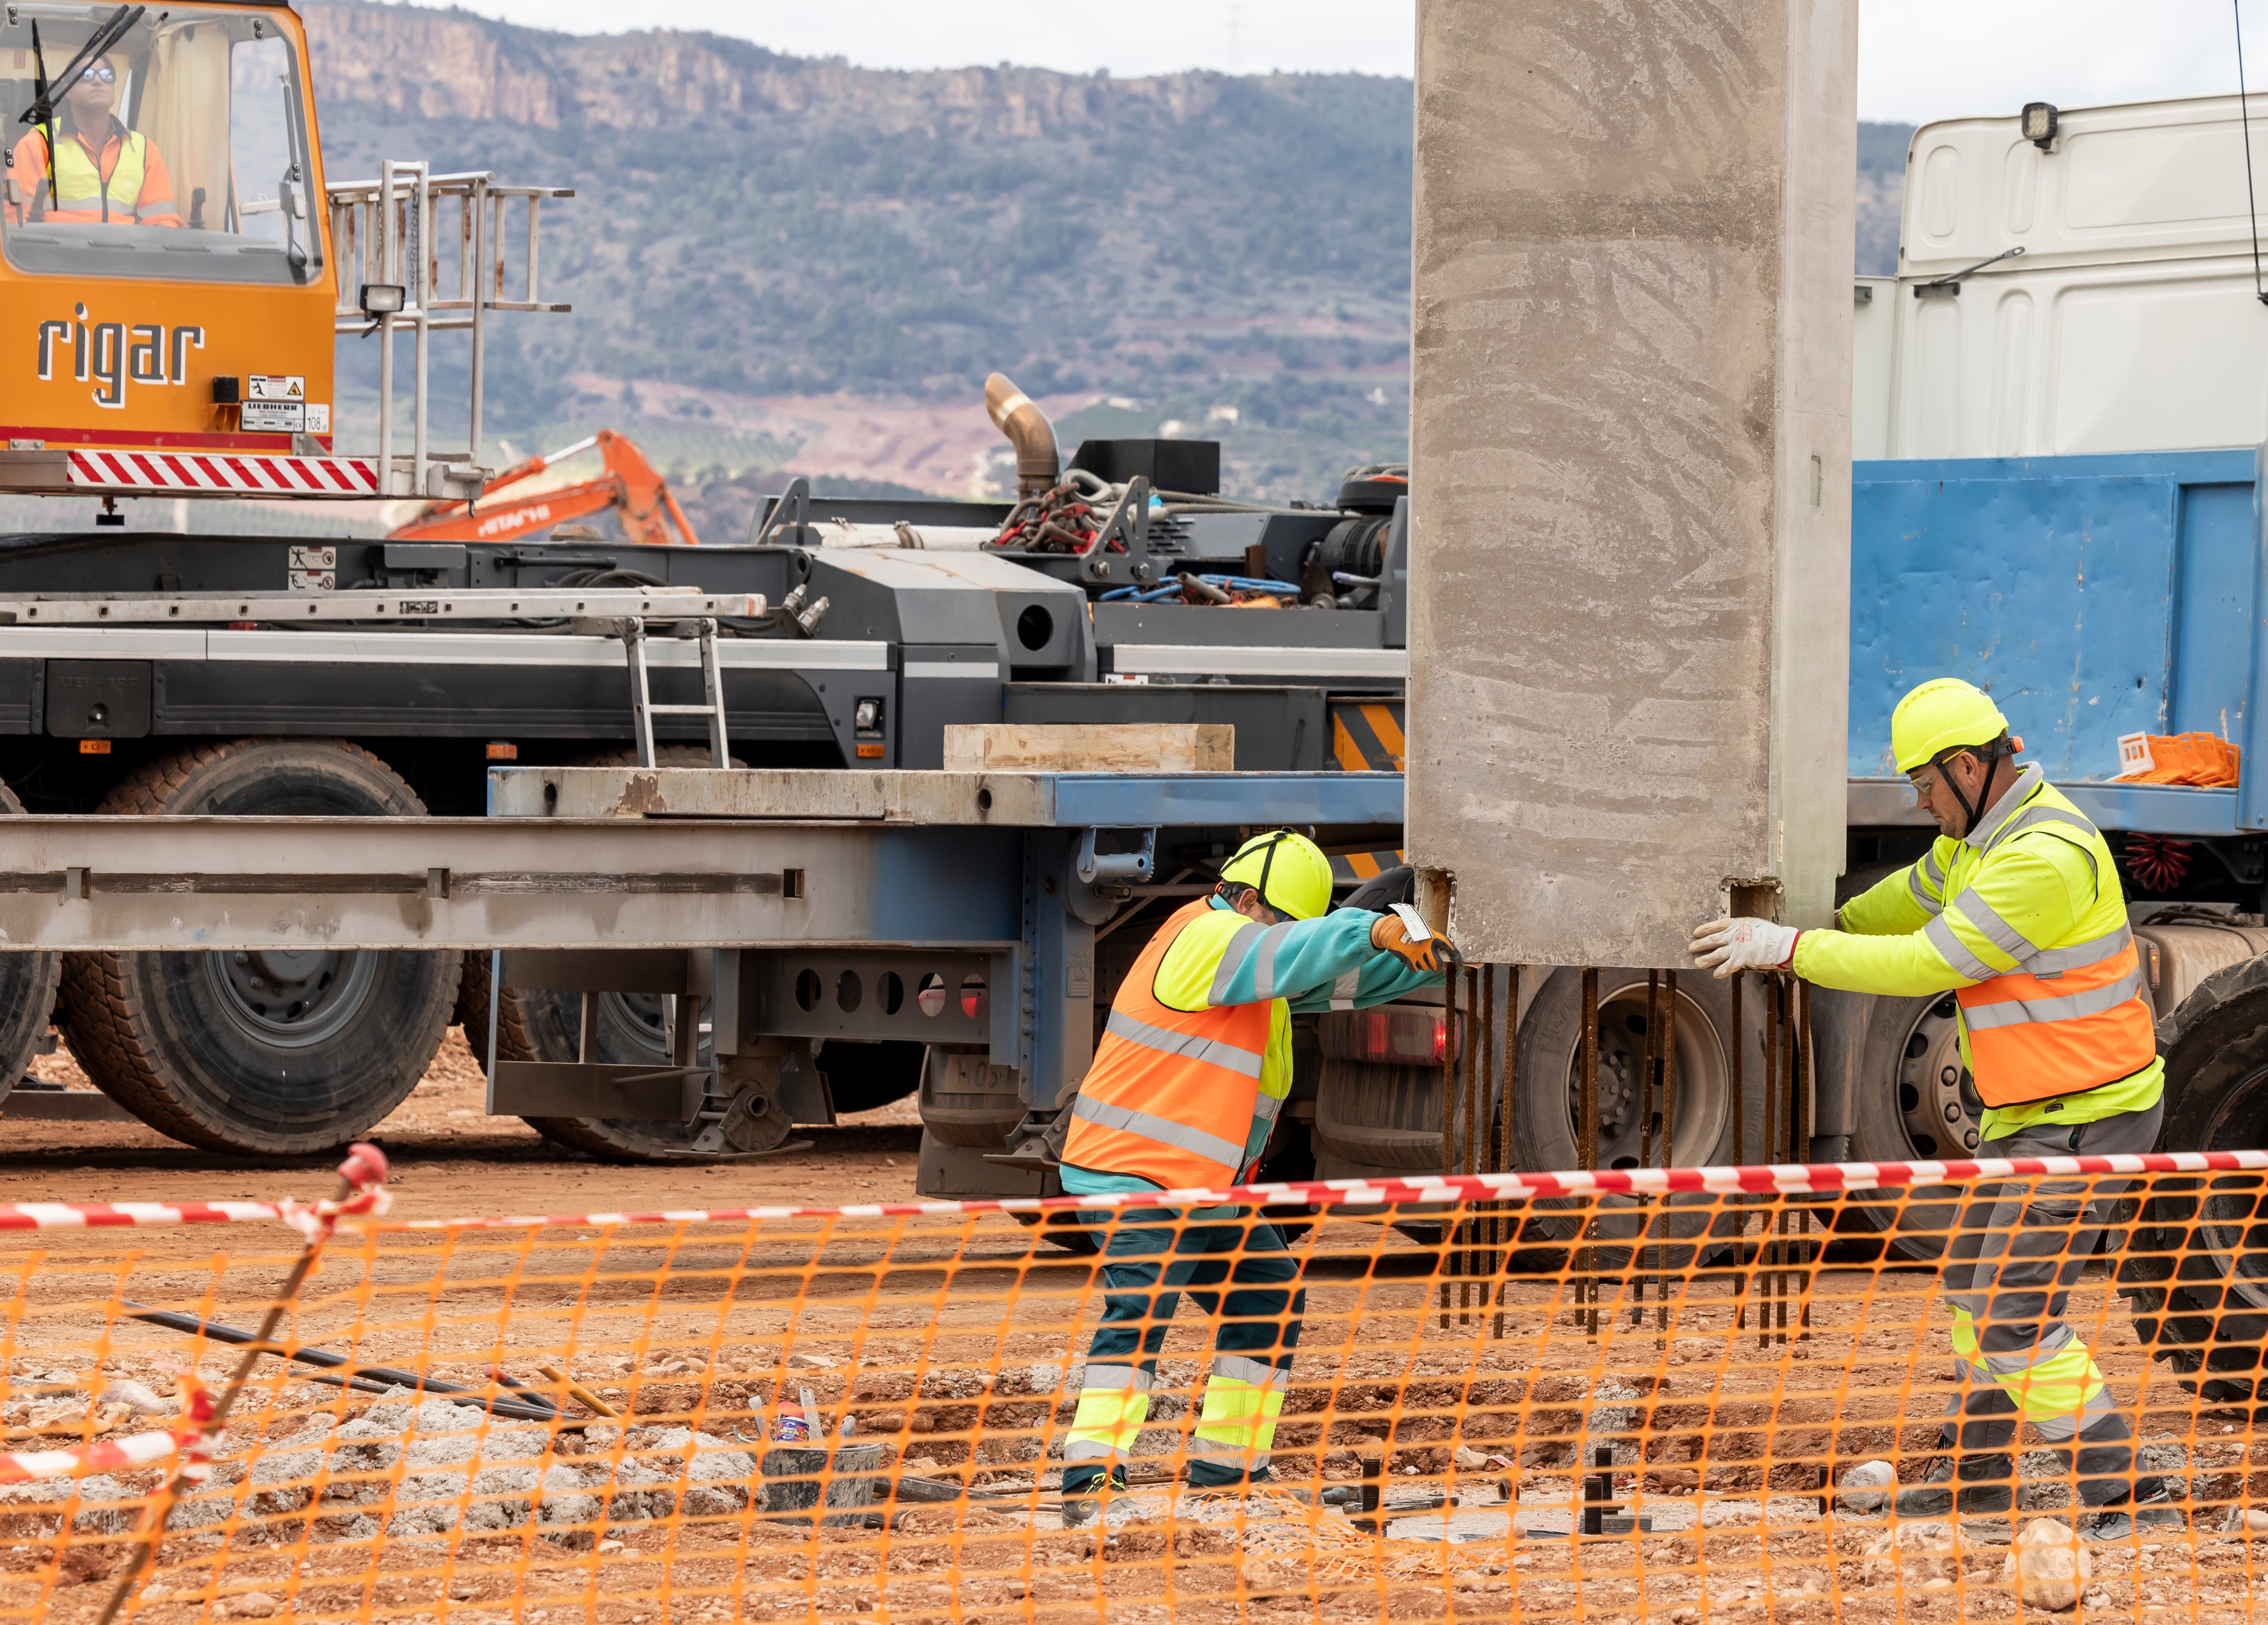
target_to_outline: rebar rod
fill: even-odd
[[[1581,1006],[1582,1026],[1579,1090],[1579,1166],[1586,1171],[1597,1169],[1599,1115],[1598,1109],[1599,1019],[1598,969],[1586,967],[1581,973]],[[1595,1339],[1598,1330],[1599,1283],[1588,1274],[1594,1263],[1593,1248],[1587,1244],[1596,1233],[1597,1201],[1595,1193],[1586,1200],[1577,1237],[1584,1245],[1578,1246],[1574,1284],[1587,1337]]]

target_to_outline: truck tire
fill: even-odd
[[[694,1151],[690,1128],[681,1122],[529,1116],[522,1120],[555,1144],[606,1161],[628,1164],[731,1159],[729,1156]],[[496,1053],[501,1061],[574,1062],[579,1054],[580,995],[573,991],[506,989],[497,1003],[500,1016]],[[606,994],[599,998],[596,1058],[600,1063],[670,1065],[664,1040],[659,996]],[[464,955],[464,993],[457,1006],[468,1042],[482,1070],[487,1068],[490,955],[477,952]]]
[[[1926,997],[1874,996],[1846,1014],[1848,1021],[1866,1026],[1844,1053],[1857,1052],[1848,1079],[1851,1133],[1848,1159],[1865,1162],[1905,1162],[1971,1156],[1978,1141],[1983,1105],[1958,1054],[1955,1001],[1948,994]],[[1929,1263],[1943,1254],[1943,1232],[1955,1214],[1950,1188],[1926,1188],[1881,1203],[1845,1202],[1836,1209],[1835,1229],[1845,1235],[1888,1235],[1887,1252],[1901,1259]],[[1840,879],[1834,896],[1838,908],[1911,864],[1881,863],[1857,867]],[[1817,1029],[1818,1011],[1815,1004],[1815,1040],[1825,1037]],[[1944,1202],[1920,1201],[1942,1195]]]
[[[552,1143],[600,1159],[621,1163],[731,1160],[731,1156],[693,1151],[691,1129],[681,1122],[529,1116],[523,1120]],[[580,995],[571,991],[506,989],[497,1003],[502,1014],[497,1046],[498,1059],[574,1062],[579,1053]],[[596,1060],[608,1063],[669,1065],[661,996],[609,993],[600,996]],[[466,992],[457,1012],[478,1062],[486,1067],[489,955],[476,952],[466,955]],[[680,743],[657,745],[656,761],[661,766],[707,768],[712,764],[707,746]],[[577,758],[572,766],[632,766],[637,761],[634,750],[616,749]],[[746,765],[734,756],[732,766]]]
[[[154,1129],[199,1148],[240,1154],[292,1155],[328,1151],[369,1131],[414,1089],[438,1047],[458,993],[459,954],[400,951],[213,952],[142,952],[64,955],[61,1009],[72,1052],[102,1091]],[[102,813],[200,815],[422,815],[425,808],[409,785],[369,752],[339,740],[250,739],[190,747],[152,761],[122,779],[96,809]]]
[[[2118,1261],[2118,1287],[2129,1301],[2140,1342],[2178,1372],[2183,1385],[2210,1403],[2241,1403],[2268,1399],[2268,1380],[2260,1376],[2268,1330],[2268,1251],[2261,1227],[2264,1181],[2257,1174],[2226,1174],[2177,1180],[2161,1176],[2132,1218],[2135,1228]],[[2166,1065],[2165,1113],[2157,1149],[2169,1151],[2257,1148],[2268,1132],[2268,957],[2228,967],[2205,980],[2158,1027],[2159,1047]]]
[[[54,1012],[61,970],[61,955],[50,952],[0,952],[0,1100],[4,1100],[26,1070]],[[24,808],[12,792],[0,783],[0,816],[22,814]]]
[[[1853,1088],[1852,1160],[1874,1164],[1972,1157],[1978,1143],[1983,1104],[1957,1048],[1957,1003],[1951,992],[1926,997],[1876,996],[1868,1019]],[[1837,1229],[1887,1234],[1891,1254],[1918,1263],[1935,1261],[1944,1251],[1944,1233],[1955,1219],[1956,1191],[1948,1186],[1915,1188],[1903,1201],[1869,1205],[1854,1199],[1838,1210]]]
[[[1577,1167],[1576,1092],[1581,1033],[1581,971],[1565,967],[1551,971],[1521,1020],[1513,1103],[1514,1164],[1531,1172]],[[1731,1077],[1731,1007],[1728,984],[1705,974],[1690,972],[1678,977],[1678,1010],[1674,1026],[1676,1046],[1671,1151],[1675,1165],[1686,1167],[1729,1160],[1734,1143]],[[1637,1090],[1644,1060],[1647,971],[1602,967],[1599,977],[1601,1166],[1636,1167],[1639,1145]],[[1757,1014],[1752,996],[1749,1016]]]
[[[1521,1018],[1512,1101],[1513,1166],[1528,1171],[1573,1169],[1580,1164],[1576,1122],[1582,1029],[1581,971],[1566,967],[1552,970]],[[1678,977],[1671,1153],[1675,1166],[1694,1166],[1734,1160],[1731,1001],[1728,982],[1690,972]],[[1636,1167],[1640,1141],[1637,1092],[1644,1064],[1648,973],[1643,969],[1601,968],[1599,975],[1601,1167]],[[1533,1203],[1520,1232],[1521,1241],[1564,1241],[1575,1234],[1574,1222],[1548,1216],[1562,1202]],[[1650,1237],[1698,1238],[1707,1228],[1714,1198],[1693,1201],[1690,1214],[1673,1214],[1648,1229]],[[1633,1223],[1602,1217],[1600,1233],[1612,1239],[1634,1237]],[[1752,1095],[1760,1099],[1761,1052],[1748,1056]],[[1756,1000],[1749,998],[1745,1016],[1751,1034],[1760,1032]],[[1606,1248],[1601,1261],[1616,1268],[1628,1249]],[[1746,1146],[1761,1151],[1761,1128],[1747,1132]],[[1669,1251],[1690,1259],[1690,1249]]]

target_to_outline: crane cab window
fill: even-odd
[[[0,183],[0,246],[12,267],[27,273],[300,285],[320,275],[321,246],[298,50],[276,16],[153,7],[18,3],[0,11],[0,107],[6,108],[6,167]]]

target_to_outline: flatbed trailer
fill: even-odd
[[[1038,1139],[1084,1076],[1095,1038],[1097,938],[1145,901],[1206,890],[1190,873],[1225,855],[1251,829],[1297,825],[1333,849],[1368,849],[1399,837],[1403,780],[1388,773],[1039,774],[607,768],[505,768],[490,772],[489,816],[478,818],[20,817],[7,821],[9,873],[0,879],[0,942],[17,954],[198,951],[222,955],[444,950],[491,956],[485,1038],[492,1114],[611,1121],[645,1156],[755,1156],[778,1148],[795,1122],[828,1121],[835,1110],[816,1056],[827,1043],[916,1044],[926,1055],[924,1089],[952,1137],[924,1137],[924,1190],[1043,1190],[1044,1162],[1014,1144]],[[580,1002],[585,1040],[572,1061],[509,1055],[500,1004],[504,988],[571,993]],[[597,998],[611,993],[664,1000],[670,1040],[665,1064],[602,1061],[590,1040]],[[267,1116],[275,1136],[288,1139],[306,1108],[285,1076],[253,1099],[184,1104]]]

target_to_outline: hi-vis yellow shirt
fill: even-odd
[[[2139,996],[2139,974],[2107,979],[2094,967],[2132,948],[2123,896],[2108,843],[2035,767],[2028,768],[1962,841],[1941,835],[1915,865],[1888,877],[1839,910],[1840,930],[1803,931],[1793,961],[1796,973],[1820,986],[1906,997],[1976,989],[2005,976],[2043,979],[2043,988],[2019,1001],[1963,997],[1960,1036],[1962,1058],[1992,1099],[1976,1056],[1972,1026],[1996,1036],[2025,1029],[2004,1025],[2011,1016],[2043,1035],[2073,1019],[2116,1021],[2116,1029],[2076,1062],[2069,1091],[1987,1108],[1981,1127],[1988,1140],[2044,1121],[2075,1125],[2151,1107],[2163,1092],[2163,1065],[2148,1034],[2147,1007],[2129,1009]],[[2086,995],[2054,996],[2067,959]]]

